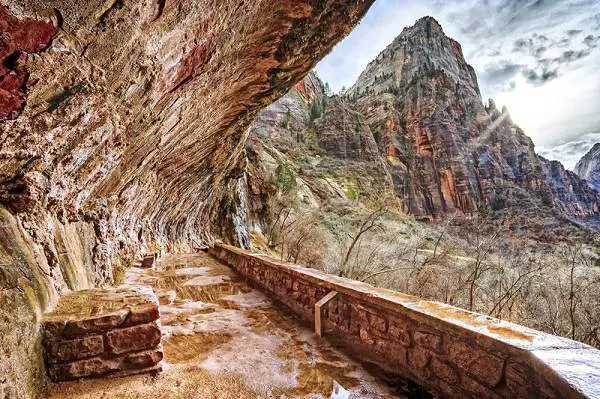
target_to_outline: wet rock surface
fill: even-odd
[[[139,376],[120,379],[71,382],[49,385],[48,394],[51,398],[94,398],[100,395],[113,398],[177,397],[250,398],[329,398],[333,388],[333,381],[337,381],[357,398],[380,398],[403,397],[385,382],[378,370],[367,367],[349,357],[325,340],[317,340],[309,326],[304,327],[294,315],[278,307],[266,296],[249,286],[234,272],[207,254],[168,255],[157,262],[156,269],[131,268],[127,273],[125,285],[151,285],[160,300],[160,321],[163,334],[164,357],[162,373],[154,377]],[[135,359],[140,364],[153,360],[151,352],[144,352]]]
[[[372,361],[394,375],[402,376],[404,382],[414,381],[412,387],[426,387],[429,391],[444,398],[479,397],[504,398],[527,397],[566,398],[597,397],[600,384],[600,351],[582,343],[548,334],[481,314],[385,289],[378,288],[362,282],[343,278],[294,264],[282,262],[258,253],[251,253],[229,245],[217,244],[210,250],[212,254],[252,281],[264,291],[310,323],[314,319],[315,305],[331,291],[338,293],[322,310],[321,322],[330,339],[346,344],[346,348]],[[523,392],[536,392],[525,396]]]
[[[157,298],[149,287],[138,287],[137,289],[127,288],[84,290],[71,293],[61,299],[54,310],[42,318],[43,342],[48,375],[54,382],[94,376],[136,374],[146,372],[157,372],[161,370],[158,364],[163,358]]]

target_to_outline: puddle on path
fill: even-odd
[[[234,272],[207,254],[201,253],[192,255],[168,255],[160,260],[155,269],[129,269],[126,276],[126,284],[143,284],[152,286],[160,298],[161,322],[163,331],[164,371],[157,377],[141,376],[116,379],[102,379],[49,385],[49,396],[56,398],[141,398],[145,397],[228,398],[329,398],[335,381],[351,392],[353,398],[397,398],[377,375],[377,370],[368,370],[323,340],[317,340],[312,331],[301,324],[292,313],[278,308],[263,294],[251,288]],[[203,380],[207,386],[199,387]]]

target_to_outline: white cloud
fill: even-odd
[[[536,148],[536,152],[546,158],[552,160],[559,160],[568,170],[573,170],[580,158],[592,148],[594,144],[600,142],[600,133],[590,133],[580,137],[579,139],[560,144],[550,147],[542,147]]]

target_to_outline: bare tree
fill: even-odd
[[[319,245],[318,241],[323,239],[320,228],[318,224],[318,213],[303,213],[305,214],[298,214],[294,224],[290,224],[286,236],[289,237],[286,249],[286,260],[296,263],[303,257],[305,260],[310,259],[310,263],[316,263],[312,259],[314,255],[318,255],[319,251],[316,249]]]
[[[515,250],[506,250],[503,255],[498,257],[497,264],[493,269],[495,277],[490,283],[495,286],[495,292],[491,296],[489,315],[502,319],[504,309],[508,306],[523,293],[524,289],[531,283],[533,278],[538,277],[544,271],[545,267],[544,263],[533,257],[529,257],[523,251]]]
[[[577,275],[577,271],[584,266],[588,266],[588,260],[584,253],[582,244],[578,242],[571,246],[567,245],[562,247],[561,253],[566,271],[566,281],[564,286],[559,278],[559,285],[562,289],[562,295],[561,296],[564,308],[566,311],[569,323],[569,338],[576,339],[579,326],[577,310],[581,303],[581,293],[585,288],[585,279]]]
[[[385,231],[384,227],[380,222],[381,217],[387,212],[384,209],[380,208],[367,215],[360,225],[357,231],[354,235],[349,235],[350,240],[351,240],[340,265],[338,275],[344,277],[347,273],[346,267],[355,247],[360,241],[364,234],[370,231],[378,230]]]
[[[275,197],[271,197],[268,209],[270,210],[271,214],[267,228],[268,232],[267,241],[267,245],[273,249],[280,247],[280,252],[281,260],[283,260],[284,256],[287,234],[292,231],[297,220],[298,216],[294,214],[298,212],[289,204],[293,203],[289,194],[281,198]]]

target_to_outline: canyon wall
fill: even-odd
[[[536,155],[533,142],[511,119],[507,109],[498,110],[491,99],[487,105],[483,103],[474,69],[465,61],[460,44],[446,36],[438,22],[430,17],[424,17],[406,29],[366,67],[354,85],[345,93],[345,97],[365,117],[365,121],[379,138],[380,150],[387,155],[395,180],[396,193],[402,199],[405,212],[426,218],[434,218],[457,211],[470,215],[484,206],[499,206],[498,197],[513,192],[522,191],[545,206],[552,206],[568,217],[583,219],[597,216],[600,203],[600,194],[586,186],[575,174],[548,172],[548,163]]]
[[[600,352],[584,344],[544,333],[444,304],[426,301],[393,291],[373,287],[368,284],[330,275],[316,270],[281,262],[227,245],[217,244],[209,251],[216,257],[237,270],[250,281],[312,324],[315,319],[315,304],[333,290],[339,294],[322,307],[322,321],[327,338],[344,344],[361,359],[377,363],[389,372],[398,374],[415,382],[436,394],[446,398],[470,397],[485,398],[592,398],[600,395]]]
[[[493,100],[482,101],[475,71],[466,61],[459,43],[448,37],[435,19],[426,16],[401,32],[365,69],[351,88],[339,95],[328,94],[316,76],[311,76],[309,86],[320,88],[305,96],[301,85],[266,109],[250,128],[249,153],[252,188],[260,187],[258,180],[269,180],[269,161],[292,165],[295,172],[323,204],[337,195],[330,187],[338,182],[344,191],[360,191],[362,198],[372,194],[385,198],[389,207],[391,196],[379,194],[392,192],[400,210],[421,220],[438,220],[454,214],[472,216],[485,209],[538,216],[541,212],[552,217],[576,219],[593,226],[600,215],[600,194],[577,175],[567,170],[557,161],[549,161],[536,154],[533,142],[511,118],[507,109],[498,110]],[[384,176],[371,179],[375,184],[363,180],[370,176]],[[261,193],[267,192],[269,187],[263,187]],[[353,167],[358,173],[349,173]]]
[[[200,0],[195,1],[121,0],[74,2],[59,0],[16,0],[0,5],[0,29],[2,33],[0,84],[0,329],[3,338],[0,354],[0,392],[9,397],[34,397],[41,378],[37,319],[65,291],[115,283],[126,263],[160,247],[176,252],[208,245],[212,240],[211,226],[228,223],[224,215],[232,211],[226,205],[244,166],[244,149],[247,127],[259,110],[286,92],[357,23],[373,1],[320,0],[290,1]]]

